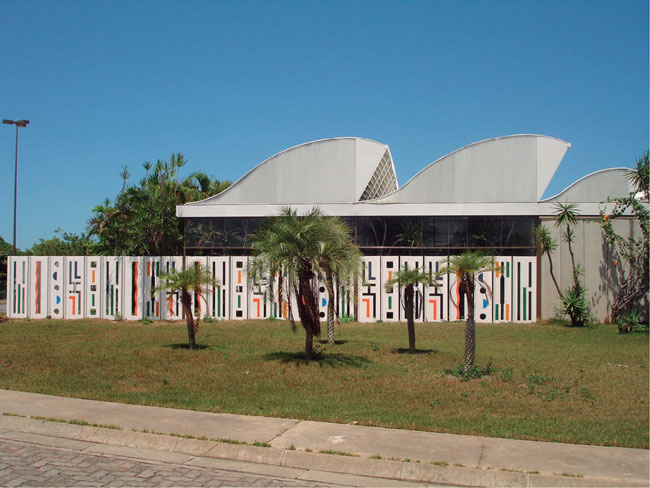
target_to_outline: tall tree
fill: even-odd
[[[637,161],[635,168],[628,173],[628,179],[632,184],[632,190],[627,197],[613,199],[614,207],[609,214],[605,213],[605,209],[601,209],[601,226],[604,231],[606,241],[614,257],[613,263],[618,271],[619,275],[619,285],[610,309],[610,318],[612,322],[617,321],[626,310],[639,305],[639,301],[645,297],[649,290],[649,277],[650,273],[649,258],[650,251],[649,238],[648,186],[650,153],[646,151]],[[613,221],[624,216],[635,216],[639,226],[640,234],[637,238],[630,235],[623,236],[614,231]]]
[[[456,275],[461,288],[465,291],[465,295],[467,300],[467,308],[465,334],[465,354],[463,366],[463,373],[466,375],[474,364],[476,344],[475,335],[474,301],[475,283],[475,275],[481,272],[493,270],[493,258],[476,252],[466,251],[460,255],[449,258],[448,264],[439,271],[439,274],[447,273]]]
[[[192,201],[205,198],[221,191],[231,183],[209,178],[199,172],[182,181],[178,180],[180,171],[188,162],[180,153],[172,155],[169,162],[159,160],[153,165],[147,162],[143,164],[145,175],[136,185],[129,185],[130,172],[124,166],[121,173],[122,189],[113,203],[108,199],[93,209],[94,216],[88,222],[89,235],[96,236],[98,242],[96,248],[98,254],[111,255],[174,255],[182,253],[183,245],[183,233],[182,222],[176,216],[176,206]]]
[[[186,320],[189,349],[196,349],[196,334],[199,328],[200,316],[194,317],[192,302],[193,295],[196,300],[205,300],[204,294],[209,287],[218,288],[220,284],[209,271],[203,269],[198,265],[191,266],[179,271],[174,271],[167,273],[162,273],[159,279],[160,284],[154,289],[153,293],[159,293],[166,290],[171,295],[180,295],[180,298]]]
[[[329,269],[333,272],[356,268],[359,257],[358,253],[340,252],[342,245],[338,240],[346,235],[349,242],[346,247],[353,242],[349,230],[345,231],[345,224],[336,217],[325,217],[319,209],[315,208],[303,215],[298,215],[296,211],[287,207],[282,209],[280,216],[270,217],[253,239],[253,249],[254,261],[249,272],[255,280],[261,275],[275,276],[276,272],[281,271],[283,278],[283,288],[286,292],[290,320],[294,331],[296,327],[292,307],[292,297],[295,298],[299,317],[305,332],[305,358],[309,361],[313,359],[313,339],[321,334],[320,320],[317,299],[316,275],[327,276]],[[333,232],[335,226],[338,230]]]
[[[391,293],[394,286],[398,285],[402,287],[403,291],[404,308],[407,321],[407,325],[409,344],[409,353],[416,353],[416,341],[414,321],[414,305],[415,287],[421,283],[431,286],[435,286],[437,277],[432,276],[428,273],[416,268],[410,269],[406,263],[403,268],[393,274],[392,278],[385,283],[385,288],[388,293]]]

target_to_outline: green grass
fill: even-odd
[[[477,326],[477,365],[491,368],[491,375],[464,382],[443,372],[463,362],[464,324],[416,324],[419,355],[406,354],[407,337],[405,324],[368,324],[346,323],[337,328],[337,345],[320,344],[321,359],[310,364],[303,362],[304,332],[293,334],[285,321],[265,321],[203,323],[198,334],[199,351],[187,350],[185,324],[100,321],[13,320],[0,324],[0,388],[109,401],[210,411],[318,420],[409,429],[538,440],[648,448],[648,334],[618,334],[616,326],[603,325],[586,328],[569,328],[553,324],[494,324]]]

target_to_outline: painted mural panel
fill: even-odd
[[[275,287],[268,272],[265,272],[255,280],[250,276],[248,280],[248,318],[253,319],[262,319],[270,317],[273,310],[272,295]],[[249,264],[252,264],[253,257],[249,259]]]
[[[191,293],[192,297],[192,309],[195,318],[197,317],[204,318],[207,314],[207,298],[208,290],[201,290],[200,294]],[[186,267],[195,266],[205,270],[207,269],[207,257],[201,256],[188,256],[186,259]]]
[[[467,308],[467,301],[465,292],[461,289],[457,274],[451,273],[448,275],[449,285],[449,321],[453,321],[464,320],[466,316],[465,315]]]
[[[159,257],[143,257],[143,281],[142,285],[143,289],[143,304],[142,311],[143,317],[154,320],[160,319],[163,305],[161,298],[165,294],[160,292],[154,293],[155,288],[160,285],[160,275],[164,270],[162,266],[162,259]]]
[[[339,319],[350,319],[354,317],[354,283],[351,281],[345,281],[336,279],[335,283],[336,289],[336,314]]]
[[[414,287],[414,320],[417,322],[423,322],[424,306],[424,285],[421,283],[417,283]],[[424,268],[424,258],[421,256],[406,256],[404,257],[400,257],[400,270],[407,269],[418,269],[423,272]],[[400,308],[401,317],[406,321],[403,299],[403,292],[404,288],[400,287],[401,300],[400,301]]]
[[[231,300],[231,308],[232,314],[230,318],[234,320],[241,320],[247,318],[247,262],[248,258],[244,256],[232,256],[231,259]]]
[[[447,321],[449,316],[448,305],[448,284],[449,278],[447,274],[442,274],[435,283],[439,286],[425,286],[424,320],[428,322]],[[432,256],[424,257],[424,266],[425,270],[429,275],[432,278],[447,264],[447,257]]]
[[[102,318],[110,319],[118,316],[123,316],[122,301],[123,268],[122,263],[122,257],[116,257],[112,256],[103,258],[102,273],[103,286],[102,307]]]
[[[124,278],[123,289],[123,311],[122,316],[127,320],[139,320],[143,315],[143,266],[143,257],[123,257]]]
[[[493,322],[512,322],[512,257],[499,256],[495,258],[495,269],[493,273]]]
[[[366,256],[362,258],[362,272],[359,284],[358,299],[358,318],[360,322],[373,322],[378,320],[381,316],[380,291],[381,287],[380,272],[380,258],[377,256]]]
[[[27,257],[10,257],[8,261],[8,286],[7,307],[8,315],[17,318],[25,318],[28,316],[29,308],[27,305],[29,292],[28,293],[29,283],[29,262]]]
[[[90,318],[99,318],[101,314],[102,281],[101,279],[102,263],[103,261],[101,257],[93,256],[86,257],[85,266],[85,317]]]
[[[177,294],[172,294],[167,291],[164,291],[161,296],[162,318],[164,320],[180,320],[183,318],[181,301]],[[166,257],[162,258],[161,263],[165,273],[170,273],[176,270],[182,269],[182,257],[178,256],[173,257]]]
[[[58,318],[60,319],[64,317],[64,285],[64,274],[65,270],[64,265],[64,257],[50,257],[49,282],[50,282],[49,303],[49,315],[53,318]]]
[[[229,318],[229,294],[230,286],[229,281],[230,257],[208,257],[208,269],[213,276],[217,279],[220,285],[218,288],[210,287],[207,292],[208,310],[208,315],[214,318],[221,319],[225,319]]]
[[[48,281],[49,269],[49,257],[29,257],[29,267],[30,279],[28,285],[30,289],[29,300],[29,310],[28,317],[38,319],[46,318],[49,312],[48,305],[49,285]]]
[[[85,257],[68,257],[64,259],[65,273],[65,296],[64,317],[67,319],[80,319],[84,317],[85,313],[84,298],[85,300],[84,288],[85,266]]]
[[[489,272],[480,272],[475,275],[475,288],[474,297],[475,319],[476,322],[484,322],[491,323],[493,314],[492,310],[493,300],[493,274],[490,270]]]
[[[399,270],[399,256],[381,256],[381,285],[380,289],[381,299],[381,320],[388,322],[400,320],[400,290],[399,286],[393,286],[389,293],[383,285],[393,277],[393,273]]]
[[[319,274],[316,279],[317,283],[316,284],[318,296],[317,301],[319,309],[319,316],[321,321],[327,321],[327,311],[329,299],[329,295],[324,277]]]
[[[513,257],[514,276],[513,291],[512,299],[514,304],[513,321],[518,322],[531,322],[535,320],[537,315],[536,306],[536,257]]]

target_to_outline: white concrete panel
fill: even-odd
[[[87,256],[85,264],[85,318],[98,318],[101,316],[102,304],[102,268],[103,258],[96,256]]]
[[[414,320],[417,322],[423,322],[425,297],[424,292],[424,286],[421,282],[414,285]],[[418,269],[425,272],[424,259],[422,256],[402,256],[400,259],[400,270],[409,269]],[[400,312],[401,320],[406,320],[404,304],[404,287],[400,285]]]
[[[362,274],[359,281],[358,300],[358,318],[360,322],[376,322],[381,316],[380,291],[382,283],[380,277],[380,260],[379,256],[366,256],[362,258]]]
[[[8,316],[14,318],[26,318],[28,314],[29,308],[27,304],[29,301],[29,261],[27,257],[11,256],[8,260],[8,283],[7,306]]]
[[[493,322],[512,322],[512,257],[508,256],[497,256],[495,259],[495,267],[493,279]]]
[[[111,256],[103,258],[102,283],[103,287],[102,298],[102,318],[111,319],[118,316],[123,316],[122,298],[122,293],[124,277],[123,268],[123,261],[122,257]],[[52,266],[56,265],[54,258],[52,258]]]
[[[142,309],[143,305],[143,257],[132,257],[128,256],[123,258],[124,274],[124,281],[123,288],[124,292],[123,303],[124,306],[122,316],[127,320],[139,320],[143,317],[143,313]]]
[[[381,256],[381,284],[380,288],[381,296],[381,320],[387,322],[400,321],[400,289],[399,285],[392,286],[391,291],[386,291],[385,287],[385,283],[391,280],[394,273],[399,270],[399,256]]]
[[[143,257],[143,300],[142,315],[148,319],[157,320],[161,318],[163,304],[164,292],[153,293],[155,289],[160,283],[160,275],[163,270],[162,265],[163,262],[161,257]]]
[[[231,314],[230,319],[235,320],[243,320],[248,318],[248,309],[247,304],[248,300],[247,269],[248,258],[244,256],[231,256],[231,270],[230,274],[231,278],[230,288],[231,292]]]
[[[493,272],[480,272],[475,275],[474,310],[475,308],[475,322],[491,323],[493,314],[492,310],[493,304]]]
[[[29,257],[29,278],[28,282],[29,290],[28,317],[34,319],[42,319],[47,317],[49,310],[48,306],[49,290],[49,257],[45,256]]]
[[[207,314],[208,305],[207,301],[208,289],[202,289],[199,294],[191,293],[192,299],[192,309],[194,317],[204,318]],[[203,256],[186,256],[186,267],[197,266],[204,270],[207,270],[207,257]]]
[[[207,292],[208,306],[208,315],[214,318],[221,319],[229,319],[229,291],[230,289],[229,284],[230,258],[227,256],[220,256],[218,257],[208,257],[208,269],[213,276],[219,281],[219,287],[210,287]]]
[[[424,320],[428,322],[436,322],[448,320],[449,314],[448,306],[449,302],[448,295],[449,278],[447,273],[439,276],[436,282],[438,286],[425,286]],[[429,273],[430,277],[435,277],[437,272],[446,264],[448,258],[441,256],[428,256],[424,258],[425,260],[425,271]]]
[[[183,319],[182,305],[178,294],[170,294],[169,291],[164,291],[161,298],[162,314],[162,319],[175,321]],[[165,273],[170,273],[176,270],[182,270],[182,257],[178,256],[173,257],[166,257],[162,258],[161,264]]]
[[[65,257],[57,256],[59,257],[52,256],[50,260],[49,281],[50,285],[49,298],[49,314],[52,318],[61,319],[64,317],[64,305],[65,307],[64,297],[65,290],[64,275],[65,271],[64,262]]]
[[[64,262],[65,270],[65,280],[64,317],[67,319],[79,319],[84,318],[85,312],[85,296],[84,291],[85,261],[85,257],[67,257]]]
[[[530,322],[535,321],[537,317],[536,304],[536,290],[537,286],[536,281],[536,257],[513,257],[514,276],[513,291],[513,295],[512,299],[514,304],[513,319],[514,322]]]
[[[275,288],[270,275],[266,273],[255,281],[252,277],[248,277],[248,318],[253,319],[264,319],[270,317],[273,311],[273,299],[272,295]],[[249,258],[249,267],[253,262],[253,258]]]

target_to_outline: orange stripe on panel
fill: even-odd
[[[260,318],[260,300],[259,298],[255,298],[252,300],[256,303],[257,307],[257,318]]]
[[[505,304],[505,312],[506,320],[510,320],[510,304]]]
[[[76,315],[76,297],[74,296],[69,296],[69,298],[72,302],[72,315]]]
[[[364,299],[362,300],[365,304],[366,302],[366,317],[369,318],[370,318],[370,299]]]
[[[241,281],[241,270],[238,271],[238,276],[237,281],[240,285]]]

